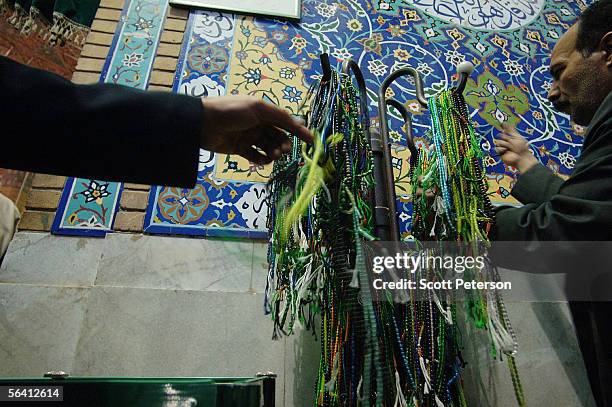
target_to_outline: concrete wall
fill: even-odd
[[[148,236],[118,233],[109,234],[104,240],[53,236],[45,233],[18,232],[0,269],[0,376],[39,376],[49,370],[64,369],[73,375],[96,376],[229,376],[252,375],[259,371],[270,370],[279,374],[277,389],[278,406],[312,406],[318,362],[318,343],[306,332],[278,341],[271,341],[272,323],[263,313],[263,296],[266,274],[265,243]],[[576,407],[593,405],[566,304],[519,303],[507,305],[521,346],[517,360],[528,406]],[[465,333],[464,340],[468,364],[464,380],[470,406],[516,406],[510,378],[505,362],[491,361],[482,334]]]

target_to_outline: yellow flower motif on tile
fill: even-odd
[[[390,24],[388,28],[386,30],[389,34],[390,32],[391,37],[398,37],[403,35],[406,34],[406,30],[402,29],[400,25],[396,25]]]
[[[236,197],[237,195],[237,193],[235,189],[231,189],[229,195],[230,193],[230,196],[232,199]]]
[[[378,24],[383,25],[387,21],[383,16],[379,16],[377,19]]]
[[[252,95],[273,103],[297,115],[307,92],[306,80],[302,68],[298,65],[285,59],[269,33],[254,24],[252,17],[242,17],[237,23],[238,27],[234,34],[234,44],[235,49],[229,63],[230,67],[226,84],[227,94],[233,94]],[[272,164],[260,167],[237,155],[226,156],[219,154],[216,159],[214,174],[214,179],[250,182],[267,182],[272,169]],[[298,35],[291,39],[293,51],[300,54],[307,43],[305,38]],[[232,162],[231,166],[226,165],[226,161]],[[235,57],[238,53],[242,58]],[[248,37],[245,32],[249,33]]]
[[[387,99],[391,98],[396,95],[395,94],[394,90],[390,87],[388,87],[385,92],[385,96]]]
[[[228,221],[230,221],[234,219],[235,217],[235,212],[232,210],[230,210],[227,216]]]
[[[395,130],[391,130],[389,133],[389,137],[391,140],[391,142],[397,143],[401,142],[402,136],[401,138],[401,133]]]
[[[511,204],[515,205],[519,202],[508,193],[512,190],[516,179],[506,174],[498,173],[492,173],[487,175],[488,187],[488,194],[491,198],[491,202],[495,204]]]
[[[398,48],[394,50],[394,57],[398,59],[400,61],[408,61],[412,56],[408,51],[400,47],[398,47]]]
[[[448,35],[456,41],[460,41],[464,39],[465,37],[466,36],[457,29],[458,28],[453,28],[452,30],[448,30],[446,31]]]
[[[398,195],[398,197],[397,197],[400,202],[405,203],[411,202],[411,195]]]
[[[345,5],[339,2],[337,3],[335,3],[338,8],[344,11],[348,11],[348,7]]]
[[[496,165],[496,161],[495,160],[492,156],[486,156],[484,160],[487,167]]]
[[[421,19],[415,10],[412,10],[404,9],[403,12],[404,19],[400,20],[400,25],[403,26],[407,25],[409,22],[414,21],[420,21]]]
[[[408,109],[411,114],[414,115],[419,115],[423,114],[423,110],[421,104],[415,99],[410,100],[406,101],[405,105]]]
[[[505,48],[508,44],[508,40],[504,38],[499,36],[500,35],[495,35],[490,41],[495,45],[501,48]]]
[[[305,48],[308,43],[306,39],[304,38],[299,34],[296,35],[296,36],[291,39],[292,45],[289,49],[295,49],[296,56],[297,55],[301,53],[303,48]]]
[[[347,28],[352,31],[355,32],[361,31],[363,29],[363,25],[359,20],[355,19],[352,19],[347,22]]]

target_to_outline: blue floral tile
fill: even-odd
[[[127,0],[125,5],[100,77],[100,82],[118,84],[135,88],[144,89],[147,85],[159,41],[168,4],[167,0]],[[111,231],[117,211],[122,189],[121,183],[75,178],[69,178],[62,195],[51,230],[52,233],[73,235],[104,236],[106,232]]]
[[[318,55],[323,52],[329,53],[331,64],[337,68],[349,57],[357,61],[363,72],[368,89],[368,104],[373,124],[377,123],[378,89],[388,74],[406,66],[414,67],[421,75],[428,98],[457,82],[456,68],[462,61],[469,61],[476,67],[464,94],[477,132],[482,136],[481,146],[489,155],[484,159],[493,203],[513,204],[509,193],[515,181],[516,169],[504,165],[494,152],[493,141],[503,123],[515,125],[520,133],[529,139],[535,156],[562,177],[570,174],[578,156],[585,129],[570,122],[568,116],[555,112],[545,96],[552,83],[548,73],[549,55],[556,41],[573,23],[586,4],[582,1],[540,0],[493,0],[472,5],[460,0],[433,2],[426,0],[349,0],[342,2],[327,0],[302,0],[302,22],[208,12],[192,12],[174,87],[175,91],[202,97],[212,97],[227,94],[248,94],[263,98],[296,113],[306,96],[309,84],[321,75]],[[219,230],[226,234],[265,236],[265,182],[269,174],[268,168],[258,168],[235,157],[204,152],[195,191],[156,188],[152,190],[146,225],[146,232],[209,235]],[[385,95],[401,101],[412,115],[415,145],[427,147],[429,143],[429,114],[416,100],[413,79],[405,78],[393,84]],[[397,205],[402,235],[408,237],[411,221],[410,191],[407,186],[406,157],[395,155]],[[406,137],[398,113],[391,110],[391,137],[396,155],[405,150]]]

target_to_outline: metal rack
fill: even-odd
[[[397,221],[395,189],[389,137],[388,114],[387,110],[390,105],[398,110],[404,122],[404,127],[407,137],[407,144],[411,154],[410,164],[412,169],[416,163],[418,153],[413,140],[411,115],[402,103],[395,99],[386,99],[386,92],[390,85],[401,77],[410,75],[414,80],[417,100],[422,107],[427,108],[428,103],[424,93],[422,80],[418,71],[410,67],[406,67],[393,72],[385,78],[378,92],[378,115],[380,127],[371,129],[367,107],[367,93],[363,75],[357,63],[353,60],[346,60],[342,67],[342,73],[353,76],[359,88],[361,113],[365,135],[370,138],[373,155],[374,166],[373,171],[376,182],[374,196],[374,214],[375,234],[381,241],[400,241],[399,227]],[[475,68],[470,62],[463,62],[457,66],[459,81],[456,92],[463,93],[469,77]],[[331,71],[327,54],[321,54],[321,60],[324,74],[322,81]]]

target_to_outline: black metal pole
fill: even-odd
[[[362,112],[363,125],[366,138],[370,140],[373,157],[373,177],[375,182],[374,189],[374,235],[383,241],[389,241],[391,236],[390,225],[391,215],[389,211],[389,206],[387,202],[387,191],[385,187],[385,169],[384,146],[378,129],[370,127],[370,121],[367,108],[367,91],[363,75],[357,63],[353,60],[348,60],[343,63],[342,72],[347,75],[352,73],[357,83],[360,95],[360,105]]]

